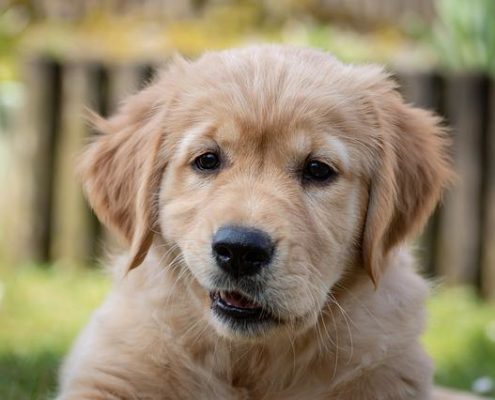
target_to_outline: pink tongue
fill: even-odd
[[[239,293],[235,292],[222,292],[221,295],[222,299],[230,305],[235,307],[242,308],[251,308],[249,309],[259,308],[260,306],[246,298]]]

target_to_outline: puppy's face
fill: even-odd
[[[296,331],[314,324],[326,302],[331,301],[331,289],[346,273],[364,267],[377,285],[387,253],[401,240],[422,226],[450,176],[444,156],[444,140],[435,118],[428,113],[405,106],[386,76],[377,68],[344,66],[323,53],[289,48],[266,47],[206,55],[194,63],[180,62],[166,71],[157,83],[130,101],[118,116],[109,121],[99,121],[100,129],[108,133],[93,144],[85,157],[82,171],[89,197],[99,216],[131,242],[131,268],[140,265],[157,231],[170,248],[178,249],[182,271],[191,275],[190,296],[218,332],[226,336],[257,338],[286,327]]]
[[[359,167],[351,162],[352,152],[345,141],[339,137],[338,129],[331,125],[319,127],[307,121],[295,121],[278,130],[248,125],[227,116],[218,119],[204,120],[182,133],[176,150],[170,158],[161,184],[160,207],[161,230],[166,239],[179,245],[186,265],[204,290],[193,294],[202,299],[206,312],[211,314],[211,321],[221,332],[254,335],[272,327],[289,323],[303,325],[315,320],[332,286],[355,258],[366,206],[367,186],[359,177]]]

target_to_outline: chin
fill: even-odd
[[[219,290],[210,292],[210,302],[211,322],[218,334],[226,338],[242,340],[257,341],[265,338],[275,331],[286,325],[286,322],[272,311],[258,303],[245,294],[238,291],[229,291]]]

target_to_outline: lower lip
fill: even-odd
[[[261,323],[275,320],[272,316],[260,307],[258,308],[241,308],[229,304],[222,299],[218,293],[210,292],[211,304],[211,308],[216,314],[222,318],[226,318],[233,322]]]

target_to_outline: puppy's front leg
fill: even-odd
[[[157,360],[152,351],[138,352],[139,346],[127,346],[122,342],[123,330],[120,338],[113,335],[111,340],[105,340],[102,344],[102,337],[110,335],[98,326],[93,324],[81,336],[75,346],[62,371],[60,392],[56,400],[180,400],[195,399],[214,400],[218,399],[231,400],[246,400],[248,396],[244,390],[231,387],[212,375],[210,371],[200,367],[187,358],[184,351],[165,354]],[[109,346],[112,341],[115,345]]]
[[[173,372],[164,371],[163,376],[152,376],[155,384],[151,384],[150,378],[142,377],[135,380],[126,380],[121,378],[100,373],[100,371],[85,371],[79,376],[75,376],[64,388],[55,400],[183,400],[194,399],[215,400],[219,399],[230,400],[248,400],[248,394],[241,389],[237,389],[221,384],[213,379],[212,382],[198,382],[190,372],[183,371],[178,373],[184,375],[182,379]]]
[[[432,388],[431,384],[409,381],[407,377],[394,376],[389,373],[382,373],[377,371],[365,377],[347,383],[341,386],[331,395],[330,399],[335,400],[427,400],[431,400],[431,392]]]
[[[433,367],[431,360],[427,357],[418,344],[403,354],[391,358],[387,358],[385,364],[375,366],[370,369],[365,369],[356,377],[337,386],[330,397],[333,400],[431,400],[432,396],[433,384],[431,379]]]

